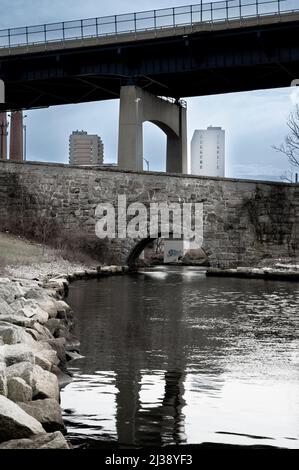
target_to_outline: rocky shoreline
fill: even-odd
[[[70,306],[64,301],[70,283],[76,280],[84,280],[112,275],[121,275],[129,271],[129,267],[115,266],[107,266],[90,269],[74,268],[64,273],[54,275],[47,272],[41,279],[33,278],[33,271],[28,270],[28,277],[23,277],[23,272],[10,273],[8,277],[0,277],[0,449],[71,449],[66,437],[66,429],[63,421],[60,404],[60,389],[72,380],[66,364],[78,356],[80,344],[72,332],[74,320]],[[295,280],[299,281],[299,265],[278,263],[270,267],[264,266],[256,268],[241,267],[234,269],[222,269],[208,268],[206,276]],[[16,277],[20,273],[22,277]]]
[[[89,270],[75,270],[70,274],[62,274],[54,276],[47,276],[44,280],[10,277],[0,277],[0,449],[70,449],[70,445],[65,437],[66,431],[60,407],[60,389],[72,380],[67,368],[67,362],[75,358],[79,349],[79,340],[72,335],[73,315],[70,307],[64,300],[68,290],[69,283],[75,280],[96,278],[107,275],[123,274],[128,269],[120,266],[107,266]]]

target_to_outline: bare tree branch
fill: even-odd
[[[290,114],[287,124],[290,132],[285,138],[284,143],[279,146],[272,146],[275,150],[285,155],[288,159],[292,166],[299,166],[299,105],[296,105],[295,111]]]

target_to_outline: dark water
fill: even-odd
[[[62,405],[68,425],[69,436],[75,445],[96,448],[117,444],[121,446],[157,446],[171,444],[219,443],[245,445],[263,445],[299,449],[299,313],[298,309],[299,287],[297,283],[234,279],[206,278],[200,270],[188,268],[156,268],[134,275],[103,278],[97,281],[77,282],[71,286],[68,300],[76,314],[83,358],[73,362],[74,381],[62,392]]]

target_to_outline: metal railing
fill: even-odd
[[[35,26],[29,26],[0,30],[0,48],[9,48],[62,41],[66,42],[72,40],[113,36],[117,38],[121,35],[151,31],[157,32],[167,28],[192,27],[201,23],[208,23],[213,24],[226,21],[229,25],[230,21],[270,15],[280,15],[298,11],[298,0],[225,0],[208,3],[202,0],[199,3],[192,5],[111,16],[39,25]]]

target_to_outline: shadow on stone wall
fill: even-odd
[[[246,201],[244,205],[248,211],[250,221],[255,232],[257,242],[262,250],[264,245],[275,244],[282,247],[287,247],[289,256],[296,256],[298,249],[298,242],[296,208],[289,196],[291,189],[281,186],[270,187],[270,191],[266,194],[258,186],[255,195],[252,199]]]

